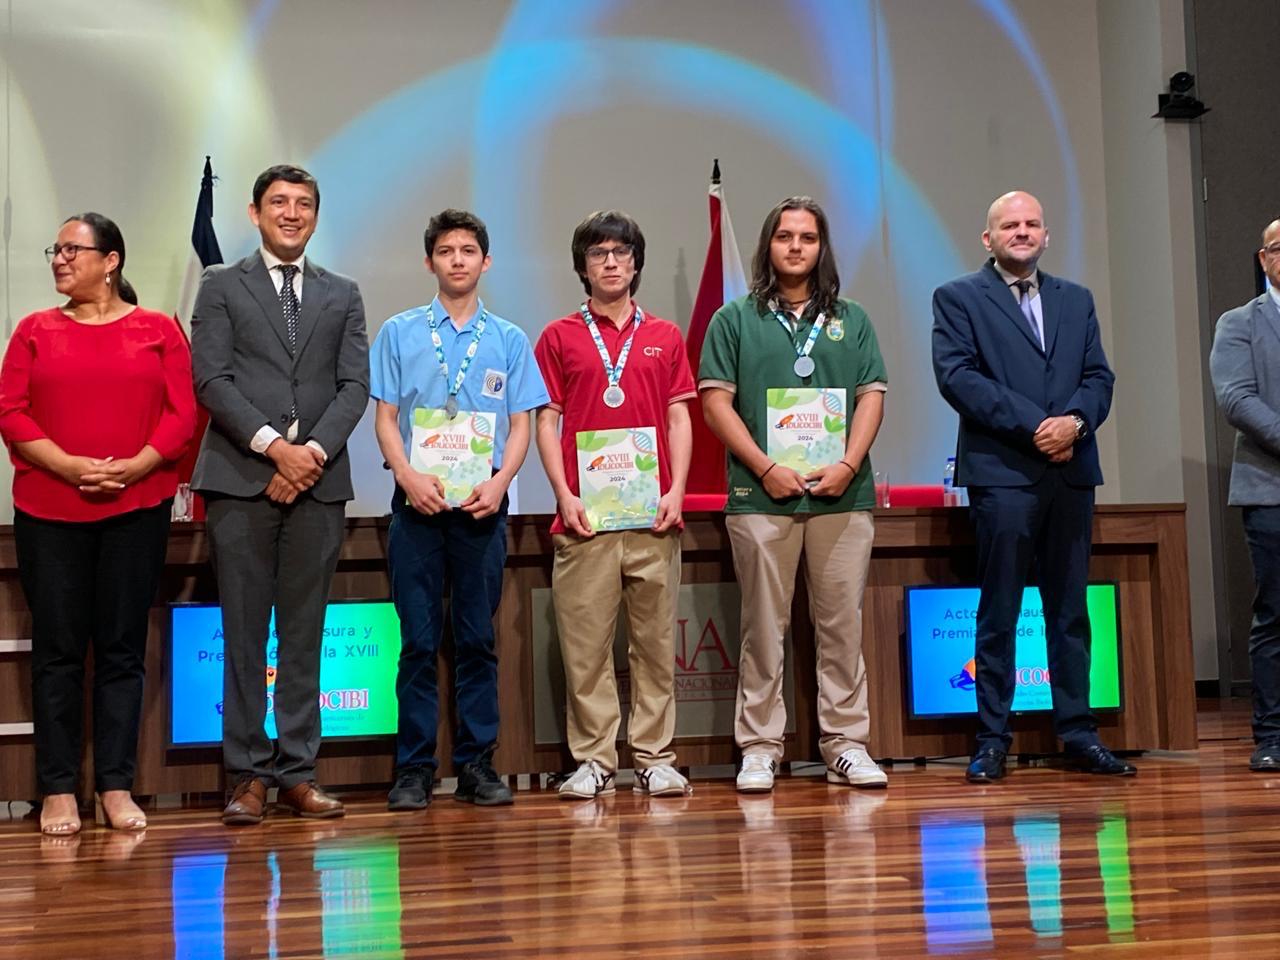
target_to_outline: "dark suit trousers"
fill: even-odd
[[[160,505],[89,523],[53,522],[15,511],[14,532],[20,578],[32,617],[32,692],[38,790],[44,795],[75,792],[80,765],[86,653],[93,647],[93,734],[95,785],[98,791],[132,789],[142,703],[149,614],[163,566],[169,532],[171,500]]]
[[[1052,467],[1038,483],[1024,487],[969,487],[970,511],[978,547],[978,573],[981,593],[977,615],[975,650],[978,715],[978,747],[997,746],[1006,750],[1010,744],[1009,715],[1015,689],[1015,628],[1022,605],[1022,595],[1034,568],[1044,607],[1047,649],[1056,733],[1069,747],[1082,747],[1096,741],[1096,723],[1089,706],[1090,632],[1086,596],[1095,488],[1069,486]]]
[[[217,496],[208,498],[207,521],[222,610],[225,649],[223,695],[223,757],[230,783],[248,774],[287,789],[313,778],[320,741],[319,672],[325,609],[344,534],[345,503],[320,503],[305,493],[291,505],[276,504],[263,496],[247,499]],[[265,732],[267,644],[277,645],[277,673],[273,697],[277,739],[275,751]],[[276,637],[267,637],[273,603],[276,609]]]
[[[1280,740],[1280,506],[1254,506],[1243,508],[1244,528],[1253,564],[1256,588],[1249,642],[1253,687],[1253,731],[1255,740],[1258,744]]]

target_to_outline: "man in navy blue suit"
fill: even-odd
[[[1086,593],[1095,487],[1102,482],[1094,433],[1109,412],[1114,378],[1103,351],[1092,295],[1087,288],[1036,270],[1049,239],[1040,203],[1032,195],[1017,190],[997,198],[989,209],[982,241],[992,257],[981,269],[943,285],[934,292],[933,362],[942,397],[960,414],[956,482],[967,486],[977,543],[981,595],[977,615],[975,651],[979,731],[966,778],[973,783],[988,783],[1004,778],[1010,740],[1009,715],[1015,689],[1015,631],[1024,591],[1034,567],[1043,600],[1055,726],[1069,757],[1088,773],[1131,776],[1137,770],[1101,745],[1089,704],[1090,637]]]

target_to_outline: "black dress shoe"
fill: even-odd
[[[1250,758],[1249,765],[1250,770],[1260,772],[1273,772],[1280,771],[1280,740],[1266,740],[1257,745]]]
[[[966,780],[971,783],[991,783],[1004,778],[1006,774],[1006,751],[998,747],[982,747],[974,754],[966,772]]]
[[[1106,747],[1100,743],[1095,743],[1085,747],[1076,749],[1068,747],[1067,756],[1083,773],[1111,776],[1132,776],[1137,774],[1136,767],[1117,757]]]

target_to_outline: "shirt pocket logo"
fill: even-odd
[[[489,369],[484,373],[484,384],[482,395],[490,399],[500,400],[504,399],[507,380],[505,372]]]

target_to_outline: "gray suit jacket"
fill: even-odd
[[[1217,400],[1227,420],[1237,431],[1228,503],[1241,506],[1280,505],[1280,313],[1270,295],[1265,294],[1223,314],[1218,322],[1210,358],[1210,369]]]
[[[198,400],[208,409],[212,421],[203,439],[191,485],[198,491],[250,498],[262,493],[276,469],[269,459],[250,450],[250,440],[267,423],[284,435],[295,404],[299,419],[298,444],[314,438],[329,456],[323,474],[309,493],[320,502],[342,502],[354,497],[345,442],[366,409],[369,394],[368,347],[362,298],[355,281],[305,262],[296,356],[291,354],[280,300],[259,251],[235,263],[211,267],[204,274],[192,316],[193,373]]]

